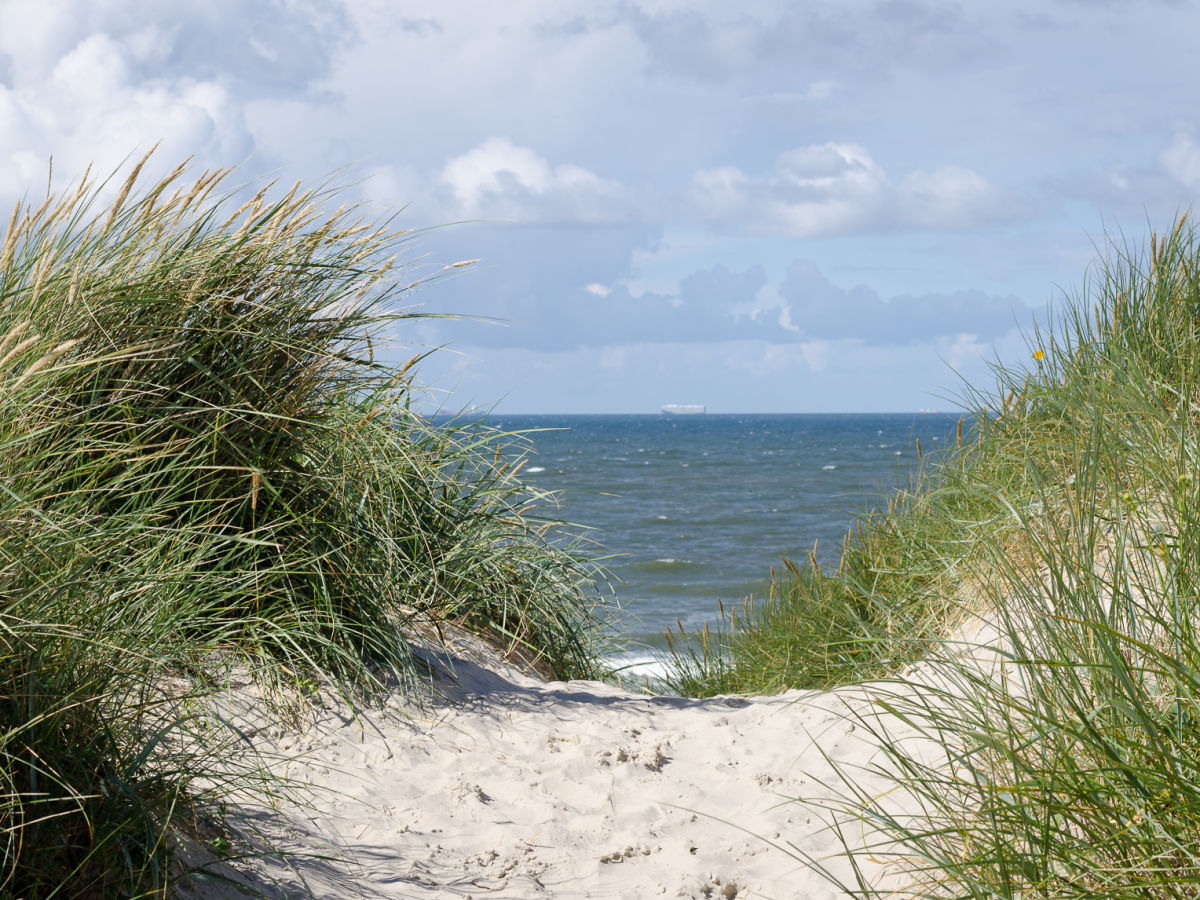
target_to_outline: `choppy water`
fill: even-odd
[[[644,659],[663,644],[663,631],[679,619],[689,631],[716,617],[717,599],[737,603],[748,595],[765,593],[770,569],[783,555],[801,560],[818,540],[820,558],[835,561],[845,532],[856,515],[905,482],[917,460],[916,439],[928,451],[954,439],[957,414],[904,414],[492,416],[488,423],[506,430],[527,431],[536,451],[523,471],[525,482],[560,493],[562,519],[591,527],[590,536],[614,557],[608,564],[623,612],[620,624],[626,659]]]

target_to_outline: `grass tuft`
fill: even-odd
[[[774,661],[792,634],[805,661],[780,686],[845,683],[892,674],[873,694],[878,705],[938,741],[936,757],[874,726],[882,753],[875,764],[896,782],[887,798],[865,795],[846,772],[841,813],[859,818],[878,839],[869,847],[845,845],[855,862],[888,857],[909,871],[912,896],[982,898],[1187,898],[1200,896],[1200,354],[1200,233],[1183,217],[1143,248],[1111,242],[1081,291],[1067,300],[1053,322],[1030,332],[1027,364],[996,368],[994,389],[968,392],[964,402],[976,424],[899,505],[874,516],[852,537],[838,574],[791,573],[767,614],[758,614],[748,637],[724,640],[702,674],[765,666],[752,660],[762,644]],[[997,629],[996,655],[949,652],[966,610]],[[845,651],[843,621],[867,623],[853,659]],[[919,677],[900,668],[919,655],[931,656]],[[823,660],[831,654],[846,664],[831,678]],[[907,816],[897,813],[896,797],[910,797]],[[891,615],[903,626],[895,634],[881,626]],[[845,889],[881,896],[862,881]]]
[[[328,185],[273,196],[272,187],[227,189],[228,169],[189,178],[186,164],[154,184],[140,184],[147,154],[115,190],[86,181],[14,209],[0,255],[0,760],[0,895],[34,898],[161,895],[172,880],[172,849],[180,835],[219,823],[220,798],[258,789],[252,749],[204,709],[203,694],[221,678],[214,665],[243,666],[265,687],[280,717],[296,716],[312,680],[326,681],[350,699],[372,698],[392,678],[408,684],[423,676],[404,634],[444,622],[466,626],[557,676],[593,675],[591,566],[579,552],[546,540],[545,496],[531,496],[497,452],[514,439],[471,423],[433,424],[412,410],[414,363],[394,364],[385,350],[418,315],[402,306],[407,291],[425,282],[396,262],[413,236],[365,220]]]

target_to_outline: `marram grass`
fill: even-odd
[[[863,717],[882,747],[875,764],[894,779],[896,790],[881,798],[856,791],[854,772],[846,772],[838,814],[858,818],[877,841],[844,847],[853,861],[888,859],[910,873],[908,896],[980,898],[1200,898],[1200,234],[1183,218],[1143,248],[1112,242],[1080,292],[1063,303],[1054,321],[1030,332],[1028,360],[1013,367],[996,366],[993,391],[969,391],[965,402],[976,423],[958,448],[913,485],[905,502],[871,518],[850,540],[839,573],[792,572],[766,610],[685,660],[700,690],[709,674],[765,672],[793,646],[800,661],[771,687],[849,682],[892,675],[872,689],[878,705],[937,739],[944,752],[930,760]],[[983,667],[951,642],[965,612],[974,612],[997,627],[1000,664]],[[906,660],[930,657],[919,683],[898,672]],[[867,884],[864,867],[860,881],[842,887],[856,896],[890,895]],[[889,797],[910,796],[912,815],[899,816]],[[820,625],[789,615],[794,611],[810,617],[825,611]],[[830,621],[852,623],[826,639]],[[890,618],[916,626],[893,634]],[[832,679],[825,661],[832,656],[841,666]]]
[[[413,365],[388,360],[412,314],[400,305],[418,278],[397,262],[411,236],[367,221],[328,187],[248,190],[228,188],[228,170],[189,176],[185,165],[149,186],[138,182],[145,158],[123,182],[97,186],[88,181],[16,206],[0,246],[0,761],[0,897],[161,896],[179,872],[171,851],[190,827],[199,836],[219,827],[220,798],[268,784],[253,777],[253,752],[195,702],[220,660],[249,668],[286,715],[312,679],[328,681],[348,696],[369,697],[391,677],[408,683],[422,674],[405,638],[406,629],[450,621],[481,633],[502,648],[517,644],[542,667],[561,676],[594,674],[587,562],[576,552],[548,539],[538,498],[520,484],[497,450],[512,439],[469,424],[432,425],[411,409]],[[164,691],[185,675],[193,696]]]

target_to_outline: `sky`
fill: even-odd
[[[422,366],[423,404],[454,410],[476,406],[508,413],[638,413],[670,403],[704,403],[712,413],[951,410],[964,384],[987,385],[990,360],[1023,365],[1031,323],[1082,290],[1108,235],[1139,243],[1151,228],[1166,229],[1200,194],[1200,102],[1194,61],[1200,10],[1187,0],[971,0],[689,0],[255,0],[0,0],[0,205],[45,189],[49,158],[61,184],[92,163],[108,173],[160,142],[154,161],[164,172],[189,155],[197,168],[238,164],[241,177],[318,181],[333,173],[373,214],[419,232],[409,248],[413,268],[430,279],[408,301],[436,317],[409,321],[394,354],[439,346]],[[467,258],[480,261],[439,278],[444,266]]]

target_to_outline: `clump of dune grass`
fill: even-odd
[[[871,846],[845,842],[851,861],[888,859],[908,873],[908,896],[991,898],[1171,898],[1200,896],[1200,364],[1200,234],[1182,218],[1163,237],[1152,232],[1147,249],[1113,242],[1081,291],[1063,304],[1055,320],[1028,333],[1029,361],[995,368],[996,388],[965,395],[976,425],[903,506],[876,516],[852,539],[840,573],[810,576],[771,613],[782,618],[789,609],[842,622],[913,618],[927,659],[918,673],[880,666],[886,660],[916,659],[911,635],[878,628],[863,637],[865,668],[848,661],[834,682],[892,675],[871,687],[872,709],[914,728],[941,750],[894,737],[876,716],[859,714],[856,724],[873,732],[881,751],[873,765],[892,779],[895,788],[878,797],[858,790],[856,773],[846,770],[837,816],[861,819]],[[997,632],[987,654],[972,652],[955,634],[968,612]],[[893,893],[872,888],[860,866],[860,880],[844,889],[866,897]],[[827,625],[795,623],[792,630],[819,636]],[[862,548],[890,546],[890,556],[871,558]],[[827,647],[809,659],[844,645],[842,627]],[[735,669],[742,657],[725,651],[723,666]],[[895,596],[892,586],[910,581],[913,591]],[[881,607],[862,615],[865,600]]]
[[[1000,416],[993,421],[972,471],[978,490],[992,493],[1005,509],[999,540],[981,541],[967,558],[987,616],[998,626],[1002,663],[984,668],[952,654],[938,664],[942,687],[933,690],[902,679],[891,688],[890,708],[945,744],[942,759],[919,761],[906,747],[881,735],[885,767],[898,774],[898,786],[919,799],[919,816],[879,816],[879,798],[851,795],[853,811],[880,824],[887,839],[900,841],[919,895],[977,897],[1196,897],[1200,893],[1200,507],[1197,465],[1200,433],[1200,236],[1182,219],[1162,238],[1152,234],[1147,251],[1113,244],[1093,280],[1063,311],[1055,326],[1031,335],[1032,371],[999,370]]]
[[[183,165],[155,183],[139,184],[144,158],[123,182],[96,185],[86,178],[63,193],[17,204],[0,249],[0,757],[9,765],[0,798],[0,894],[31,897],[160,895],[169,881],[172,834],[211,813],[211,785],[250,790],[249,768],[224,780],[206,755],[186,752],[185,733],[200,715],[206,729],[222,729],[190,702],[221,680],[221,666],[243,665],[286,714],[313,681],[327,681],[349,698],[370,696],[394,679],[407,684],[423,675],[404,633],[446,622],[463,625],[559,676],[594,674],[588,563],[567,544],[549,541],[540,498],[521,485],[505,452],[513,439],[467,422],[434,425],[412,410],[414,362],[395,358],[403,327],[417,315],[401,303],[424,280],[396,261],[412,235],[367,221],[356,207],[337,206],[337,188],[229,187],[229,169],[190,177]],[[165,677],[188,676],[191,696],[163,695],[160,685]]]
[[[19,898],[89,898],[161,896],[168,885],[189,874],[175,856],[180,843],[230,845],[222,813],[226,803],[257,799],[266,803],[288,792],[287,786],[268,776],[257,755],[235,728],[206,713],[202,691],[190,686],[182,696],[163,683],[161,663],[151,655],[134,652],[127,634],[98,636],[47,621],[25,622],[4,616],[0,628],[0,806],[0,896]]]

